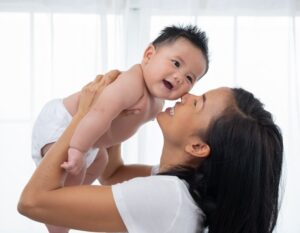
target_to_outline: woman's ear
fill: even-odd
[[[143,63],[146,64],[147,64],[147,63],[156,52],[156,50],[154,46],[155,45],[150,44],[145,50],[144,52],[143,59]]]
[[[200,140],[198,140],[190,143],[185,146],[185,151],[191,155],[197,157],[205,157],[209,156],[210,152],[210,148],[208,144],[205,143]]]

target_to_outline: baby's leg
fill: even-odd
[[[97,155],[95,159],[88,169],[87,169],[84,181],[83,180],[83,184],[91,184],[97,179],[98,179],[104,170],[108,162],[108,156],[107,151],[108,150],[99,148],[98,154]]]
[[[66,179],[64,183],[64,186],[70,186],[81,185],[83,183],[87,169],[85,168],[84,167],[78,175],[73,175],[68,173]]]
[[[76,176],[75,176],[68,174],[66,179],[64,183],[64,186],[69,186],[78,185],[82,184],[86,170],[85,168],[81,173]],[[46,224],[47,230],[48,228],[49,233],[68,233],[69,231],[69,229],[68,228],[52,225]],[[54,143],[50,143],[43,147],[41,152],[43,157],[48,150],[50,149],[53,144]]]
[[[86,168],[84,168],[78,175],[74,175],[68,174],[66,179],[64,185],[67,186],[81,185],[83,182],[86,171]],[[53,144],[54,143],[50,143],[43,147],[41,151],[43,157],[45,154],[50,148]]]
[[[64,186],[70,186],[81,185],[84,179],[84,175],[86,171],[86,169],[83,170],[85,171],[79,172],[81,173],[75,176],[68,174],[66,179],[64,183]],[[68,228],[52,225],[46,224],[47,230],[48,228],[49,233],[68,233],[70,229]]]
[[[108,162],[107,152],[108,151],[99,149],[99,151],[95,159],[91,165],[88,169],[84,169],[84,173],[82,173],[77,176],[72,176],[69,173],[65,182],[65,186],[77,185],[82,183],[83,181],[83,184],[92,184],[100,175],[104,170]],[[70,229],[61,227],[50,225],[46,225],[48,229],[49,233],[68,233]]]
[[[68,233],[70,229],[62,227],[51,225],[46,224],[47,230],[48,228],[49,233]]]

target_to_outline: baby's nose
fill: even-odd
[[[181,85],[183,82],[182,76],[181,78],[179,74],[178,76],[174,76],[176,77],[174,78],[177,85]]]

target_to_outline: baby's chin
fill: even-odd
[[[148,89],[151,95],[164,100],[170,100],[170,101],[179,99],[184,94],[178,93],[174,93],[174,90],[173,92],[169,90],[155,89],[150,90]]]
[[[167,95],[164,99],[166,100],[173,101],[180,99],[178,98],[181,98],[182,95],[170,95],[168,97]]]
[[[170,95],[164,94],[160,94],[162,95],[155,95],[156,97],[161,99],[166,100],[173,101],[179,99],[180,97]]]
[[[171,101],[180,99],[184,94],[171,93],[164,98],[167,100],[171,100]]]

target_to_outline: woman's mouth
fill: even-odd
[[[166,110],[166,111],[169,115],[174,116],[175,113],[174,108],[175,107],[168,107]]]
[[[172,90],[174,86],[173,85],[172,83],[166,80],[163,80],[163,83],[167,89]]]

